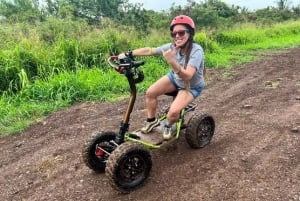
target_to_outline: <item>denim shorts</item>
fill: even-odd
[[[201,93],[205,86],[204,82],[203,84],[202,82],[199,86],[195,87],[189,89],[189,91],[193,96],[195,100]],[[171,70],[167,75],[170,80],[175,87],[179,90],[184,90],[184,88],[179,87],[176,83],[175,81],[174,74]]]

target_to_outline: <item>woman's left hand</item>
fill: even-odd
[[[163,51],[162,49],[163,56],[168,63],[170,64],[174,62],[175,62],[175,56],[177,49],[176,47],[170,49],[166,51]]]

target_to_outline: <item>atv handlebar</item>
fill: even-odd
[[[144,76],[143,72],[137,69],[139,67],[145,64],[145,62],[143,61],[135,61],[131,51],[129,51],[125,53],[125,57],[121,59],[120,60],[118,56],[110,56],[107,60],[108,64],[114,69],[121,74],[126,74],[124,75],[129,76],[136,77],[132,79],[134,79],[134,83],[138,83],[143,81],[144,77]]]
[[[122,71],[127,70],[125,69],[138,68],[140,66],[144,65],[145,62],[143,61],[134,61],[134,58],[128,57],[122,58],[124,59],[119,59],[118,56],[110,56],[107,61],[110,66],[119,72],[122,73]]]
[[[118,71],[119,70],[119,66],[112,62],[112,60],[118,60],[118,56],[110,56],[107,60],[108,64],[113,68]]]

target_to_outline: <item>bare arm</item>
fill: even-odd
[[[185,70],[182,66],[180,66],[175,60],[171,60],[173,61],[168,62],[172,68],[174,72],[175,73],[179,76],[184,80],[187,81],[191,80],[193,76],[196,72],[196,69],[192,67],[188,66],[187,66]]]
[[[175,73],[179,76],[184,80],[187,81],[191,80],[196,71],[196,69],[190,66],[186,66],[188,67],[185,69],[179,64],[177,62],[174,55],[176,54],[176,48],[173,48],[164,52],[163,50],[163,55],[166,60],[171,67],[174,72]]]
[[[136,56],[148,56],[153,55],[155,54],[154,50],[155,50],[154,48],[146,47],[142,48],[141,48],[133,50],[133,55]]]
[[[135,56],[149,56],[157,54],[155,52],[155,48],[147,47],[142,47],[144,48],[139,48],[132,51],[134,57]],[[121,53],[118,57],[120,58],[124,58],[125,57],[125,53]]]

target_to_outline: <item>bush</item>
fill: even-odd
[[[244,45],[248,43],[256,43],[262,41],[265,37],[263,33],[252,29],[250,30],[232,31],[226,31],[217,33],[213,36],[216,41],[221,44],[230,45]]]
[[[218,44],[209,38],[207,36],[204,32],[199,32],[201,33],[196,33],[194,38],[195,42],[199,43],[203,48],[205,52],[209,52],[211,53],[215,52],[219,52],[219,48]]]

